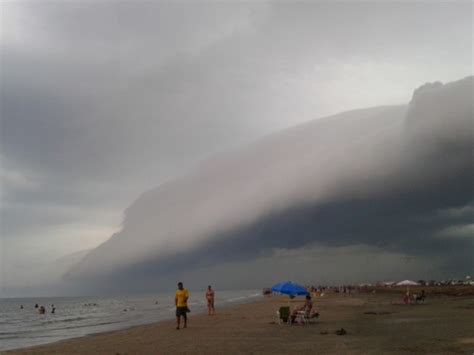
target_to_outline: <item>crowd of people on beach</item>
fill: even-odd
[[[326,296],[324,295],[328,293],[336,293],[351,296],[352,293],[362,293],[369,291],[362,287],[357,287],[350,285],[342,285],[337,287],[323,286],[304,286],[308,292],[302,305],[295,307],[290,311],[288,306],[287,317],[289,324],[295,324],[302,320],[306,320],[319,317],[319,312],[314,309],[313,298]],[[187,314],[191,311],[188,305],[189,291],[184,286],[182,282],[178,282],[175,294],[176,320],[176,329],[187,328],[188,319]],[[207,313],[210,316],[215,314],[215,291],[209,284],[204,294],[207,306]],[[410,295],[407,289],[407,293],[403,297],[403,304],[410,304],[412,303],[417,304],[424,303],[426,296],[424,289],[419,295]],[[34,308],[38,310],[38,314],[43,315],[47,313],[46,306],[35,304]],[[265,288],[262,293],[265,295],[271,295],[271,289]],[[54,314],[56,310],[55,304],[51,304],[50,314]],[[83,306],[97,306],[97,303],[88,303]],[[25,309],[22,303],[19,309]]]
[[[317,286],[309,286],[305,287],[308,292],[302,305],[296,307],[291,311],[288,310],[288,320],[291,325],[301,319],[310,319],[319,317],[319,313],[314,309],[312,297],[322,297],[327,293],[337,293],[345,295],[350,295],[355,291],[361,292],[362,290],[353,286],[342,285],[337,287]],[[176,318],[176,330],[181,329],[181,319],[182,321],[182,328],[187,328],[187,324],[188,320],[187,313],[192,312],[188,306],[189,292],[184,286],[182,282],[178,282],[175,294]],[[208,316],[215,315],[215,292],[210,284],[206,290],[204,295],[207,305]],[[417,304],[425,302],[426,295],[423,289],[420,295],[413,295],[413,303]],[[42,305],[35,304],[34,308],[37,309],[40,315],[46,314],[46,308]],[[411,303],[409,292],[404,295],[403,303],[407,304]],[[263,294],[267,295],[271,294],[271,289],[263,289]],[[56,307],[51,303],[51,314],[56,313]],[[87,306],[98,305],[94,303],[90,303],[83,306]],[[20,309],[24,309],[24,305],[20,305]]]

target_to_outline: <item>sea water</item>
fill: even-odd
[[[150,323],[175,318],[174,293],[108,297],[59,297],[37,298],[12,298],[0,299],[0,351],[48,343],[65,339],[84,336],[90,334],[127,328],[132,326]],[[262,296],[258,290],[246,290],[234,291],[216,291],[216,312],[220,308],[241,303],[250,302]],[[190,291],[190,297],[188,304],[192,314],[205,312],[207,308],[203,291],[197,292]],[[35,305],[46,307],[46,313],[41,315]],[[52,313],[52,304],[55,308],[55,314]]]

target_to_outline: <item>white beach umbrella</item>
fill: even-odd
[[[400,286],[415,286],[420,284],[414,281],[408,280],[404,280],[399,282],[395,285]]]

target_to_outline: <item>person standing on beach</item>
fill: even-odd
[[[183,329],[187,327],[187,313],[189,310],[187,306],[187,301],[189,297],[189,293],[188,290],[183,287],[183,283],[179,281],[178,286],[178,290],[177,288],[175,298],[176,312],[177,325],[176,329],[179,330],[180,328],[180,323],[181,317],[183,317],[184,323]]]
[[[211,285],[209,285],[205,296],[206,296],[208,311],[208,315],[214,314],[215,312],[214,303],[215,293],[212,289]]]

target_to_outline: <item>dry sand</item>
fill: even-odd
[[[360,294],[345,297],[339,294],[331,294],[315,299],[315,305],[321,314],[320,321],[306,326],[277,325],[276,311],[280,305],[288,305],[288,298],[280,296],[270,296],[254,303],[241,305],[226,309],[218,309],[215,316],[190,314],[188,329],[176,330],[174,321],[166,321],[125,330],[99,334],[10,352],[14,354],[160,354],[187,353],[212,354],[300,354],[448,354],[455,353],[474,354],[474,297],[470,295],[457,297],[441,295],[429,296],[426,305],[396,305],[391,302],[401,300],[401,292],[394,293]],[[289,304],[293,307],[302,303],[302,299],[294,299]],[[335,331],[342,328],[347,331],[347,335],[336,335]]]

